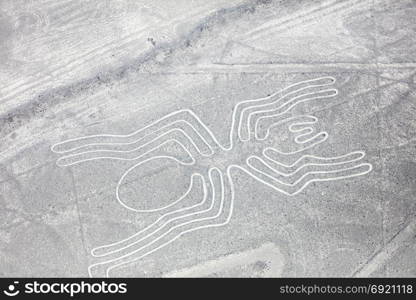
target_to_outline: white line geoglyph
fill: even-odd
[[[372,171],[372,164],[359,162],[366,156],[362,150],[338,156],[324,157],[301,153],[326,141],[328,137],[327,131],[316,132],[313,125],[319,120],[314,116],[294,114],[291,110],[300,103],[331,98],[339,94],[335,88],[326,88],[335,83],[335,78],[327,76],[295,83],[267,97],[242,101],[236,104],[233,110],[228,140],[225,145],[219,142],[215,135],[191,109],[178,110],[163,117],[138,130],[126,135],[100,134],[71,139],[55,144],[50,148],[53,152],[64,155],[57,160],[57,166],[64,167],[101,159],[132,161],[136,162],[122,174],[116,186],[116,199],[124,208],[139,213],[162,213],[156,220],[131,236],[115,242],[97,247],[91,250],[91,255],[100,261],[91,265],[88,269],[90,276],[110,276],[111,271],[139,260],[166,246],[187,233],[206,228],[220,227],[229,223],[233,213],[235,192],[231,174],[233,169],[242,171],[258,182],[268,186],[285,195],[292,196],[301,192],[312,182],[339,180],[364,175]],[[148,209],[138,209],[126,204],[120,194],[120,189],[131,171],[145,166],[149,162],[160,159],[169,159],[185,167],[200,165],[205,171],[191,173],[190,184],[181,197],[164,206]],[[250,154],[243,158],[242,164],[231,163],[226,166],[215,166],[215,155],[230,152],[229,156],[243,153],[239,147],[243,143],[259,143],[264,146],[260,154]],[[291,150],[284,150],[281,144],[269,146],[273,128],[282,128],[292,137],[286,144]],[[194,204],[181,205],[195,187],[195,182],[198,178],[202,184],[202,200]],[[180,146],[190,160],[182,160],[169,151],[163,153],[163,147],[172,143]],[[199,162],[205,158],[212,158],[214,165],[204,167]],[[260,136],[260,122],[270,122],[264,134]],[[283,163],[282,160],[289,158],[293,163]]]
[[[220,207],[215,215],[206,217],[193,219],[171,227],[165,232],[146,244],[126,254],[113,259],[104,261],[100,263],[94,264],[89,267],[89,272],[90,276],[93,276],[93,268],[98,266],[112,264],[110,267],[106,268],[105,274],[109,278],[109,272],[114,269],[123,265],[128,264],[143,258],[152,253],[162,248],[171,243],[186,233],[205,228],[224,226],[224,225],[228,224],[231,218],[233,210],[234,192],[232,182],[230,179],[231,194],[230,203],[230,209],[225,220],[217,223],[201,225],[198,226],[198,224],[205,221],[215,220],[222,216],[225,198],[223,176],[220,170],[216,168],[209,169],[209,178],[212,188],[212,199],[209,208],[199,211],[192,215],[199,214],[208,213],[212,211],[216,203],[215,199],[217,196],[215,185],[212,178],[212,174],[214,170],[219,173],[221,185],[221,194]],[[181,231],[160,245],[132,259],[131,256],[136,254],[141,250],[147,248],[178,228],[195,223],[197,226]],[[227,176],[230,180],[229,168],[227,169]],[[124,257],[129,259],[127,261],[123,261]],[[132,242],[129,247],[135,245]]]

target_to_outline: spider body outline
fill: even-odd
[[[232,217],[234,206],[234,185],[231,172],[236,168],[258,181],[286,195],[291,196],[298,194],[312,182],[336,180],[364,175],[371,171],[372,164],[358,162],[366,155],[362,150],[335,157],[323,157],[311,155],[301,155],[304,151],[324,142],[329,134],[324,131],[316,133],[312,126],[318,121],[317,117],[306,115],[293,115],[290,110],[297,105],[311,100],[331,98],[339,94],[335,88],[324,89],[335,83],[335,78],[328,76],[295,83],[267,97],[242,101],[236,104],[233,110],[228,141],[224,146],[192,109],[184,109],[173,112],[138,130],[126,135],[93,135],[67,140],[52,146],[51,151],[65,155],[57,160],[57,166],[69,166],[88,161],[99,159],[109,159],[138,161],[123,174],[117,184],[116,191],[116,199],[124,208],[140,213],[151,213],[169,210],[152,223],[136,233],[122,240],[91,249],[92,256],[99,259],[104,258],[101,262],[92,264],[88,269],[90,276],[97,274],[95,270],[104,267],[106,277],[114,269],[141,259],[173,242],[186,233],[204,228],[219,227],[228,224]],[[188,189],[180,198],[163,207],[148,209],[137,209],[126,204],[120,195],[119,190],[129,173],[142,165],[156,159],[169,159],[187,168],[193,168]],[[282,125],[292,136],[293,144],[297,149],[290,151],[275,148],[270,138],[272,129]],[[203,196],[201,201],[191,206],[171,210],[185,198],[193,187],[195,178],[201,180],[203,188]],[[184,150],[191,160],[185,161],[166,153],[159,155],[154,153],[170,143],[174,143]],[[283,163],[275,157],[296,157],[291,164]],[[266,124],[263,136],[259,135],[262,121],[272,123]],[[246,152],[252,153],[247,158]],[[159,241],[163,242],[159,245],[155,244]]]

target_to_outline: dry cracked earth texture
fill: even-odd
[[[416,0],[245,1],[241,0],[149,1],[1,0],[0,8],[0,276],[76,276],[103,275],[128,277],[205,276],[279,277],[286,276],[416,276],[416,225],[416,97],[415,92]],[[190,181],[192,167],[178,166],[170,161],[151,161],[124,183],[129,210],[117,200],[115,192],[122,175],[135,164],[134,160],[93,160],[66,166],[56,165],[61,154],[51,151],[51,146],[68,139],[100,134],[126,135],[178,110],[193,110],[221,143],[226,143],[231,126],[233,107],[240,101],[267,97],[295,82],[333,76],[338,94],[323,101],[310,101],[296,107],[298,114],[312,115],[319,119],[315,125],[328,133],[329,138],[306,153],[327,157],[358,151],[365,151],[365,162],[372,165],[372,170],[364,175],[333,181],[313,182],[295,195],[279,192],[239,169],[231,169],[234,197],[232,218],[223,226],[208,226],[182,234],[173,241],[183,221],[166,216],[166,210],[139,212],[139,208],[165,206],[183,194]],[[195,185],[187,196],[185,208],[201,200],[204,181],[195,177]],[[238,154],[232,153],[205,161],[206,167],[234,163]],[[182,155],[180,147],[165,144],[156,151]],[[211,183],[205,173],[206,186],[217,186],[221,179],[214,169]],[[230,196],[226,194],[224,208],[230,210]],[[185,220],[214,224],[191,217]],[[156,229],[139,239],[154,224]],[[285,136],[289,131],[273,133]]]

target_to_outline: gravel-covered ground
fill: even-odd
[[[0,0],[0,276],[121,276],[126,277],[195,276],[232,276],[255,277],[296,276],[416,276],[416,225],[416,97],[415,92],[416,2],[412,0],[355,0],[293,1],[187,0],[50,1]],[[266,137],[267,128],[270,133],[265,141],[252,135],[256,129]],[[261,151],[271,144],[276,151],[267,156]],[[230,132],[236,143],[229,147]],[[242,142],[249,131],[252,138]]]

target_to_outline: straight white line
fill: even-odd
[[[171,70],[170,73],[189,74],[222,73],[226,74],[231,73],[269,73],[286,71],[293,72],[311,71],[316,72],[316,70],[332,72],[338,72],[341,70],[356,70],[358,71],[363,70],[376,71],[382,69],[416,69],[416,62],[388,63],[375,63],[347,62],[343,63],[339,62],[334,63],[324,62],[317,62],[315,63],[283,63],[261,64],[250,63],[246,64],[209,64],[193,66],[179,67]]]

